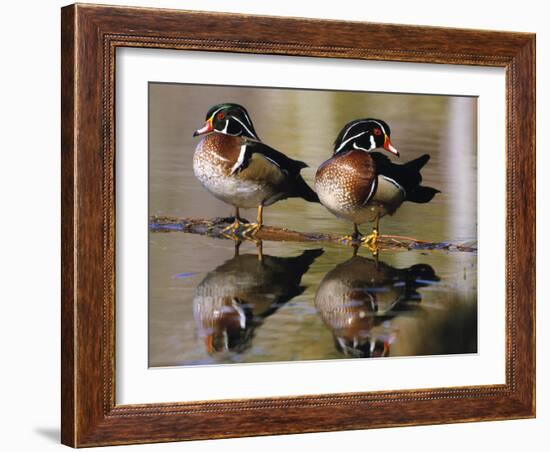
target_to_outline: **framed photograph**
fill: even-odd
[[[535,38],[533,34],[76,4],[62,8],[62,443],[78,447],[535,417]]]

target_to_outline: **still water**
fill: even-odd
[[[255,243],[244,242],[237,252],[232,241],[178,232],[165,233],[149,232],[149,366],[160,366],[306,360],[468,353],[477,352],[477,254],[472,252],[426,251],[382,251],[377,263],[365,248],[354,257],[352,247],[334,244],[263,242],[264,261],[259,262]],[[339,130],[350,120],[365,117],[378,117],[391,124],[393,145],[401,152],[401,163],[428,153],[432,158],[422,171],[424,184],[442,190],[429,204],[404,203],[394,216],[381,219],[381,233],[411,236],[428,241],[476,244],[477,217],[476,98],[463,97],[225,87],[151,83],[149,87],[149,214],[178,217],[209,218],[232,215],[234,209],[209,195],[192,174],[192,155],[197,142],[191,133],[202,125],[208,107],[219,102],[236,102],[245,106],[262,141],[311,166],[301,172],[311,186],[316,168],[331,155],[331,145]],[[333,217],[323,206],[291,198],[265,209],[264,223],[306,232],[349,234],[353,226]],[[253,220],[256,212],[244,210],[243,216]],[[368,233],[372,225],[362,225],[361,231]]]

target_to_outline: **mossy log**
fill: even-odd
[[[246,223],[242,224],[232,233],[227,233],[227,227],[232,224],[234,218],[216,218],[211,220],[192,218],[178,218],[162,216],[152,216],[149,223],[150,231],[157,233],[180,232],[203,235],[221,239],[246,240],[252,239],[246,233],[247,227]],[[254,236],[254,240],[297,242],[321,242],[348,245],[360,245],[360,241],[343,240],[342,235],[310,232],[300,232],[268,225],[264,225]],[[477,247],[473,245],[447,242],[432,242],[411,237],[381,234],[378,239],[378,247],[382,249],[425,250],[439,250],[469,252],[477,252]]]

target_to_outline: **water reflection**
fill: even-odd
[[[404,269],[398,269],[377,260],[354,255],[352,258],[338,265],[328,272],[322,280],[315,296],[315,304],[325,324],[332,332],[336,349],[347,357],[380,357],[389,355],[391,344],[395,338],[387,322],[401,312],[413,309],[421,300],[421,295],[417,292],[418,288],[437,282],[439,278],[432,267],[426,264],[416,264]]]
[[[235,256],[208,273],[196,288],[193,304],[195,322],[202,337],[208,354],[222,357],[229,352],[241,353],[250,347],[256,329],[262,325],[265,320],[291,299],[303,293],[305,287],[301,285],[302,276],[306,273],[316,258],[324,253],[321,249],[307,250],[297,257],[279,257],[262,254],[257,255],[249,254],[239,255],[237,247]]]

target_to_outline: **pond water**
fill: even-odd
[[[256,244],[244,241],[237,251],[232,241],[180,232],[149,232],[149,366],[163,366],[377,357],[470,353],[477,352],[477,253],[436,250],[382,251],[377,260],[364,248],[355,256],[351,247],[337,244],[263,241],[263,261],[258,260]],[[394,216],[381,219],[381,233],[411,236],[430,241],[477,245],[477,200],[476,99],[468,97],[243,88],[151,83],[149,87],[149,214],[188,218],[210,218],[232,215],[233,208],[212,197],[195,179],[192,169],[192,155],[198,140],[191,133],[203,124],[205,113],[213,103],[236,102],[246,107],[263,142],[311,166],[301,172],[311,186],[316,168],[331,155],[332,142],[343,125],[356,118],[373,117],[384,119],[392,128],[392,144],[401,152],[401,163],[428,153],[432,158],[422,171],[424,184],[442,190],[429,204],[404,203]],[[332,216],[323,206],[294,198],[276,203],[263,211],[265,224],[307,232],[350,234],[353,226]],[[240,213],[252,220],[256,215],[252,209]],[[373,225],[362,225],[361,230],[368,233]]]

